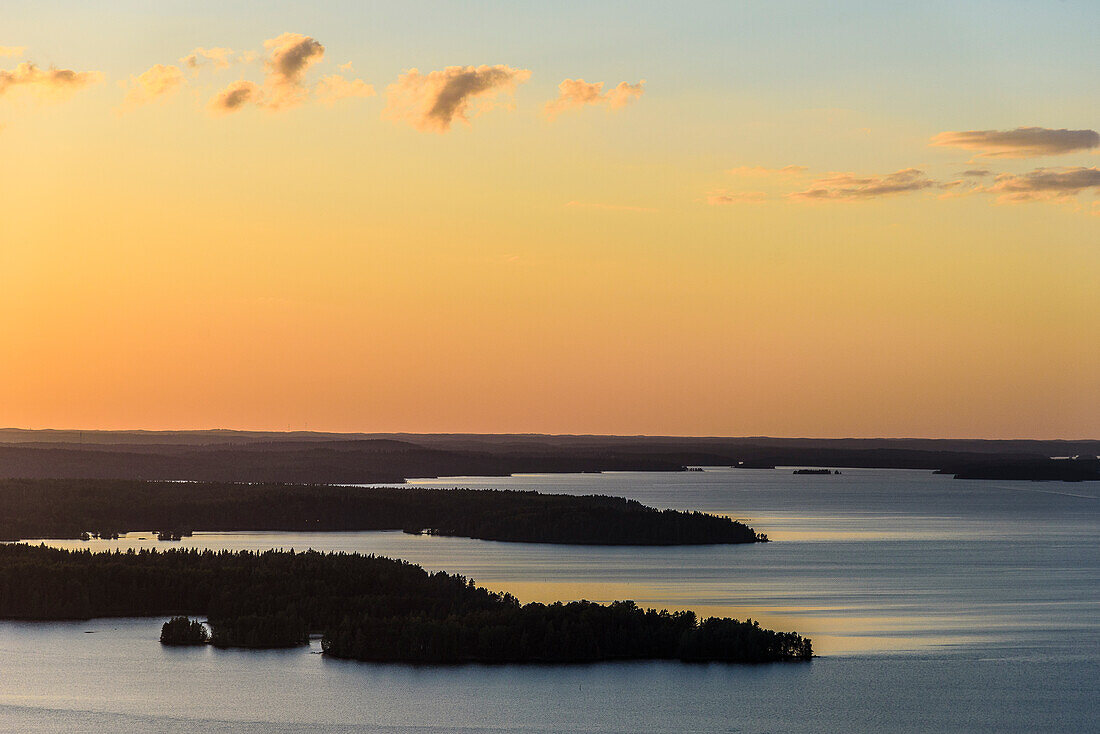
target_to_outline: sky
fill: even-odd
[[[1100,438],[1100,50],[1096,2],[327,2],[16,2],[0,8],[0,425],[17,427],[725,435]]]

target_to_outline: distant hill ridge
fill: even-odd
[[[397,483],[407,479],[471,475],[502,476],[517,473],[616,471],[677,471],[689,466],[738,466],[743,467],[804,466],[898,468],[972,472],[974,466],[1039,464],[1053,456],[1100,455],[1100,440],[841,439],[554,435],[524,434],[341,434],[308,432],[194,431],[108,431],[0,429],[0,478],[83,478],[318,483]]]

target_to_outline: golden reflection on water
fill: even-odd
[[[776,513],[743,518],[727,515],[756,527],[767,528],[767,536],[774,541],[829,542],[854,542],[932,540],[964,540],[998,532],[997,524],[988,520],[967,522],[955,517],[909,515],[887,518],[877,515],[871,520],[865,515],[829,515],[826,519],[819,515],[810,516],[790,513]]]
[[[949,615],[860,613],[858,609],[847,607],[752,605],[739,604],[715,605],[655,603],[647,600],[669,598],[667,587],[633,583],[488,581],[479,584],[495,591],[510,593],[522,602],[552,603],[585,600],[603,603],[626,599],[633,600],[643,608],[666,608],[670,611],[694,611],[700,619],[711,617],[727,617],[758,620],[762,626],[774,629],[794,631],[813,640],[815,653],[835,655],[880,652],[917,651],[931,647],[969,644],[996,639],[988,634],[978,635],[959,634],[958,630],[973,627],[976,617]],[[990,616],[985,620],[991,628],[996,626],[996,617]],[[936,630],[954,630],[950,635]],[[690,594],[691,588],[677,591]]]

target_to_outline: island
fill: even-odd
[[[192,620],[185,616],[177,616],[164,623],[161,631],[160,642],[165,645],[172,646],[188,646],[205,645],[209,640],[209,635],[204,625],[199,620]]]
[[[171,617],[167,641],[197,644],[202,624],[189,616],[205,615],[212,630],[209,642],[217,647],[272,648],[305,645],[311,633],[321,633],[324,655],[358,660],[417,663],[560,663],[642,659],[752,663],[810,660],[813,656],[812,641],[797,634],[763,629],[758,622],[719,618],[698,619],[693,612],[642,609],[629,600],[604,605],[588,601],[520,604],[515,597],[481,588],[463,576],[430,572],[404,561],[356,554],[278,551],[260,553],[178,549],[96,553],[17,544],[0,544],[0,618],[31,620],[86,619],[96,617]]]
[[[178,540],[196,531],[343,531],[402,530],[406,532],[499,541],[599,545],[686,545],[767,542],[767,536],[729,517],[672,510],[658,510],[621,497],[546,494],[528,491],[418,488],[413,487],[369,488],[351,486],[198,482],[151,482],[127,480],[46,480],[0,479],[0,539],[84,538],[90,528],[98,528],[97,537],[117,537],[119,532],[155,530],[160,540]]]
[[[797,469],[792,472],[793,475],[826,475],[841,474],[841,471],[832,471],[828,469],[815,469],[806,468],[802,469]]]

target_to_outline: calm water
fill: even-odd
[[[850,469],[840,476],[794,476],[787,470],[719,470],[671,474],[625,473],[424,480],[417,485],[524,488],[550,492],[622,495],[659,507],[706,510],[743,518],[777,543],[683,548],[589,548],[499,543],[387,533],[309,534],[201,534],[172,546],[248,549],[285,548],[373,552],[471,576],[483,585],[531,600],[634,598],[639,604],[758,619],[766,625],[810,635],[822,657],[806,665],[733,666],[632,663],[555,667],[532,666],[424,668],[327,660],[313,650],[262,652],[164,649],[156,641],[161,620],[102,620],[64,624],[0,622],[0,732],[297,731],[662,731],[749,732],[1100,731],[1100,485],[960,481],[916,471]],[[54,542],[60,546],[107,548],[166,546],[140,533],[116,541]]]

